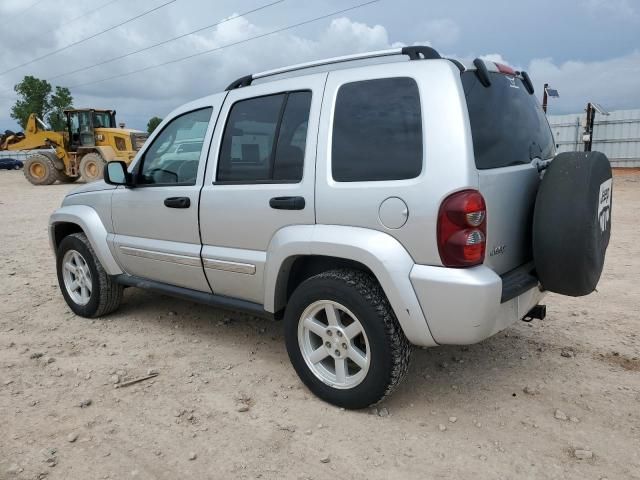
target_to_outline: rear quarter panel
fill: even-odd
[[[458,69],[448,60],[429,60],[371,66],[333,71],[329,74],[324,96],[318,144],[316,207],[317,223],[363,227],[385,232],[400,241],[417,264],[441,265],[436,239],[436,223],[439,206],[443,199],[454,191],[478,187],[478,178],[473,158],[473,149],[466,105]],[[417,178],[407,180],[355,182],[337,182],[333,180],[331,166],[332,131],[335,103],[339,88],[348,82],[390,77],[411,77],[417,82],[420,96],[423,133],[423,170]],[[400,197],[408,206],[408,218],[404,226],[394,229],[385,227],[379,219],[379,206],[388,197]]]

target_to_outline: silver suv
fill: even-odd
[[[396,387],[408,369],[411,347],[477,343],[523,318],[544,318],[543,291],[534,260],[534,209],[542,172],[555,154],[554,140],[526,73],[477,59],[471,66],[442,57],[430,47],[409,47],[324,60],[246,76],[236,81],[224,91],[181,106],[165,118],[128,168],[121,162],[109,162],[103,180],[73,190],[50,217],[49,230],[62,294],[74,313],[90,318],[107,314],[119,307],[125,286],[139,287],[220,307],[284,320],[286,347],[295,370],[310,390],[326,401],[348,408],[361,408],[379,401]],[[180,151],[189,144],[189,155]]]

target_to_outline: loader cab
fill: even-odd
[[[115,110],[77,109],[73,110],[67,110],[64,112],[66,116],[69,140],[70,150],[74,151],[81,147],[95,146],[95,129],[100,128],[116,128]]]

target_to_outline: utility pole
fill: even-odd
[[[596,113],[600,113],[601,115],[608,116],[609,112],[605,110],[602,106],[598,104],[593,102],[589,102],[585,110],[586,114],[583,137],[584,147],[584,151],[588,152],[592,151],[593,140],[594,126],[595,119]]]
[[[584,151],[588,152],[592,151],[592,143],[593,131],[595,115],[595,110],[593,107],[592,103],[589,102],[587,105],[586,110],[585,129],[583,137],[584,143]]]

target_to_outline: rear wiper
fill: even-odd
[[[542,154],[542,149],[539,144],[535,141],[534,142],[533,140],[529,146],[529,159],[532,160],[535,158],[541,158]]]

